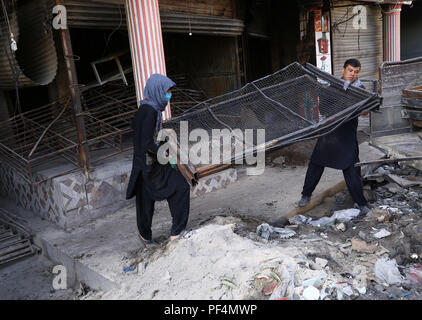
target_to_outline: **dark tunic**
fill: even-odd
[[[318,139],[310,160],[313,163],[320,166],[343,170],[348,168],[358,162],[359,162],[359,151],[357,138],[358,118],[355,118],[344,123],[331,133]],[[360,81],[361,80],[356,80],[353,85],[366,89]]]
[[[159,147],[154,141],[154,136],[157,118],[157,111],[147,104],[143,104],[138,109],[132,122],[132,128],[134,131],[134,150],[132,170],[127,190],[126,199],[130,199],[136,195],[137,180],[142,178],[143,187],[145,187],[148,195],[152,200],[161,201],[169,197],[175,192],[177,185],[171,181],[181,180],[174,177],[178,172],[169,165],[162,165],[158,163],[156,155]],[[138,187],[142,186],[138,182]],[[150,161],[147,160],[149,155]]]
[[[359,162],[359,153],[357,137],[358,118],[355,118],[343,124],[331,133],[318,139],[311,158],[311,162],[320,166],[343,170],[358,162]]]

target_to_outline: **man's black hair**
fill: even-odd
[[[355,68],[359,67],[360,69],[361,65],[361,64],[359,60],[355,59],[351,58],[353,59],[349,59],[345,61],[343,68],[345,68],[349,65],[350,65]]]

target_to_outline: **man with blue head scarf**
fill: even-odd
[[[188,221],[190,202],[190,187],[180,172],[169,164],[163,165],[158,162],[157,155],[160,144],[155,140],[162,127],[162,114],[171,99],[171,90],[176,84],[166,76],[154,73],[147,81],[144,91],[145,99],[140,101],[140,105],[132,122],[132,128],[134,132],[134,143],[133,166],[127,190],[126,199],[136,197],[136,206],[137,224],[141,240],[147,245],[153,244],[151,228],[155,201],[167,200],[169,205],[172,218],[171,240],[176,239],[185,233],[185,229]]]

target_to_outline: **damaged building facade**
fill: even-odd
[[[65,229],[70,229],[128,205],[124,197],[130,171],[132,139],[130,125],[147,78],[154,72],[165,73],[177,83],[173,100],[165,115],[166,120],[180,115],[189,108],[203,101],[238,89],[246,84],[276,71],[295,61],[312,64],[339,78],[343,62],[350,57],[358,58],[363,64],[361,77],[373,91],[379,90],[380,68],[383,61],[400,61],[400,47],[400,8],[412,2],[382,1],[339,1],[211,0],[207,1],[139,0],[55,0],[35,1],[5,0],[5,7],[0,17],[2,53],[0,59],[0,162],[1,193],[21,206],[30,209]],[[230,168],[213,181],[213,176],[193,188],[193,195],[198,195],[236,180],[236,171]],[[374,132],[389,119],[402,111],[397,105],[385,105],[371,125]],[[67,19],[67,28],[54,28],[52,21],[60,14]],[[17,52],[11,46],[11,33],[17,45]],[[57,6],[63,6],[66,10],[57,11]]]

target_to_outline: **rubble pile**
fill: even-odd
[[[365,173],[365,187],[372,210],[364,217],[357,208],[348,208],[327,212],[325,216],[316,218],[309,216],[298,215],[289,219],[285,224],[274,225],[254,218],[232,213],[205,221],[198,229],[191,231],[189,237],[143,250],[134,258],[124,262],[123,272],[128,280],[119,288],[97,296],[103,299],[193,299],[215,300],[238,299],[244,300],[257,299],[284,300],[372,300],[379,299],[418,300],[422,299],[422,200],[419,181],[421,173],[414,169],[396,166],[379,166]]]
[[[366,194],[370,200],[374,200],[374,206],[387,211],[393,215],[397,215],[417,213],[422,211],[422,172],[414,168],[402,167],[395,165],[384,165],[379,167],[372,171],[367,172],[363,177],[366,182]]]

